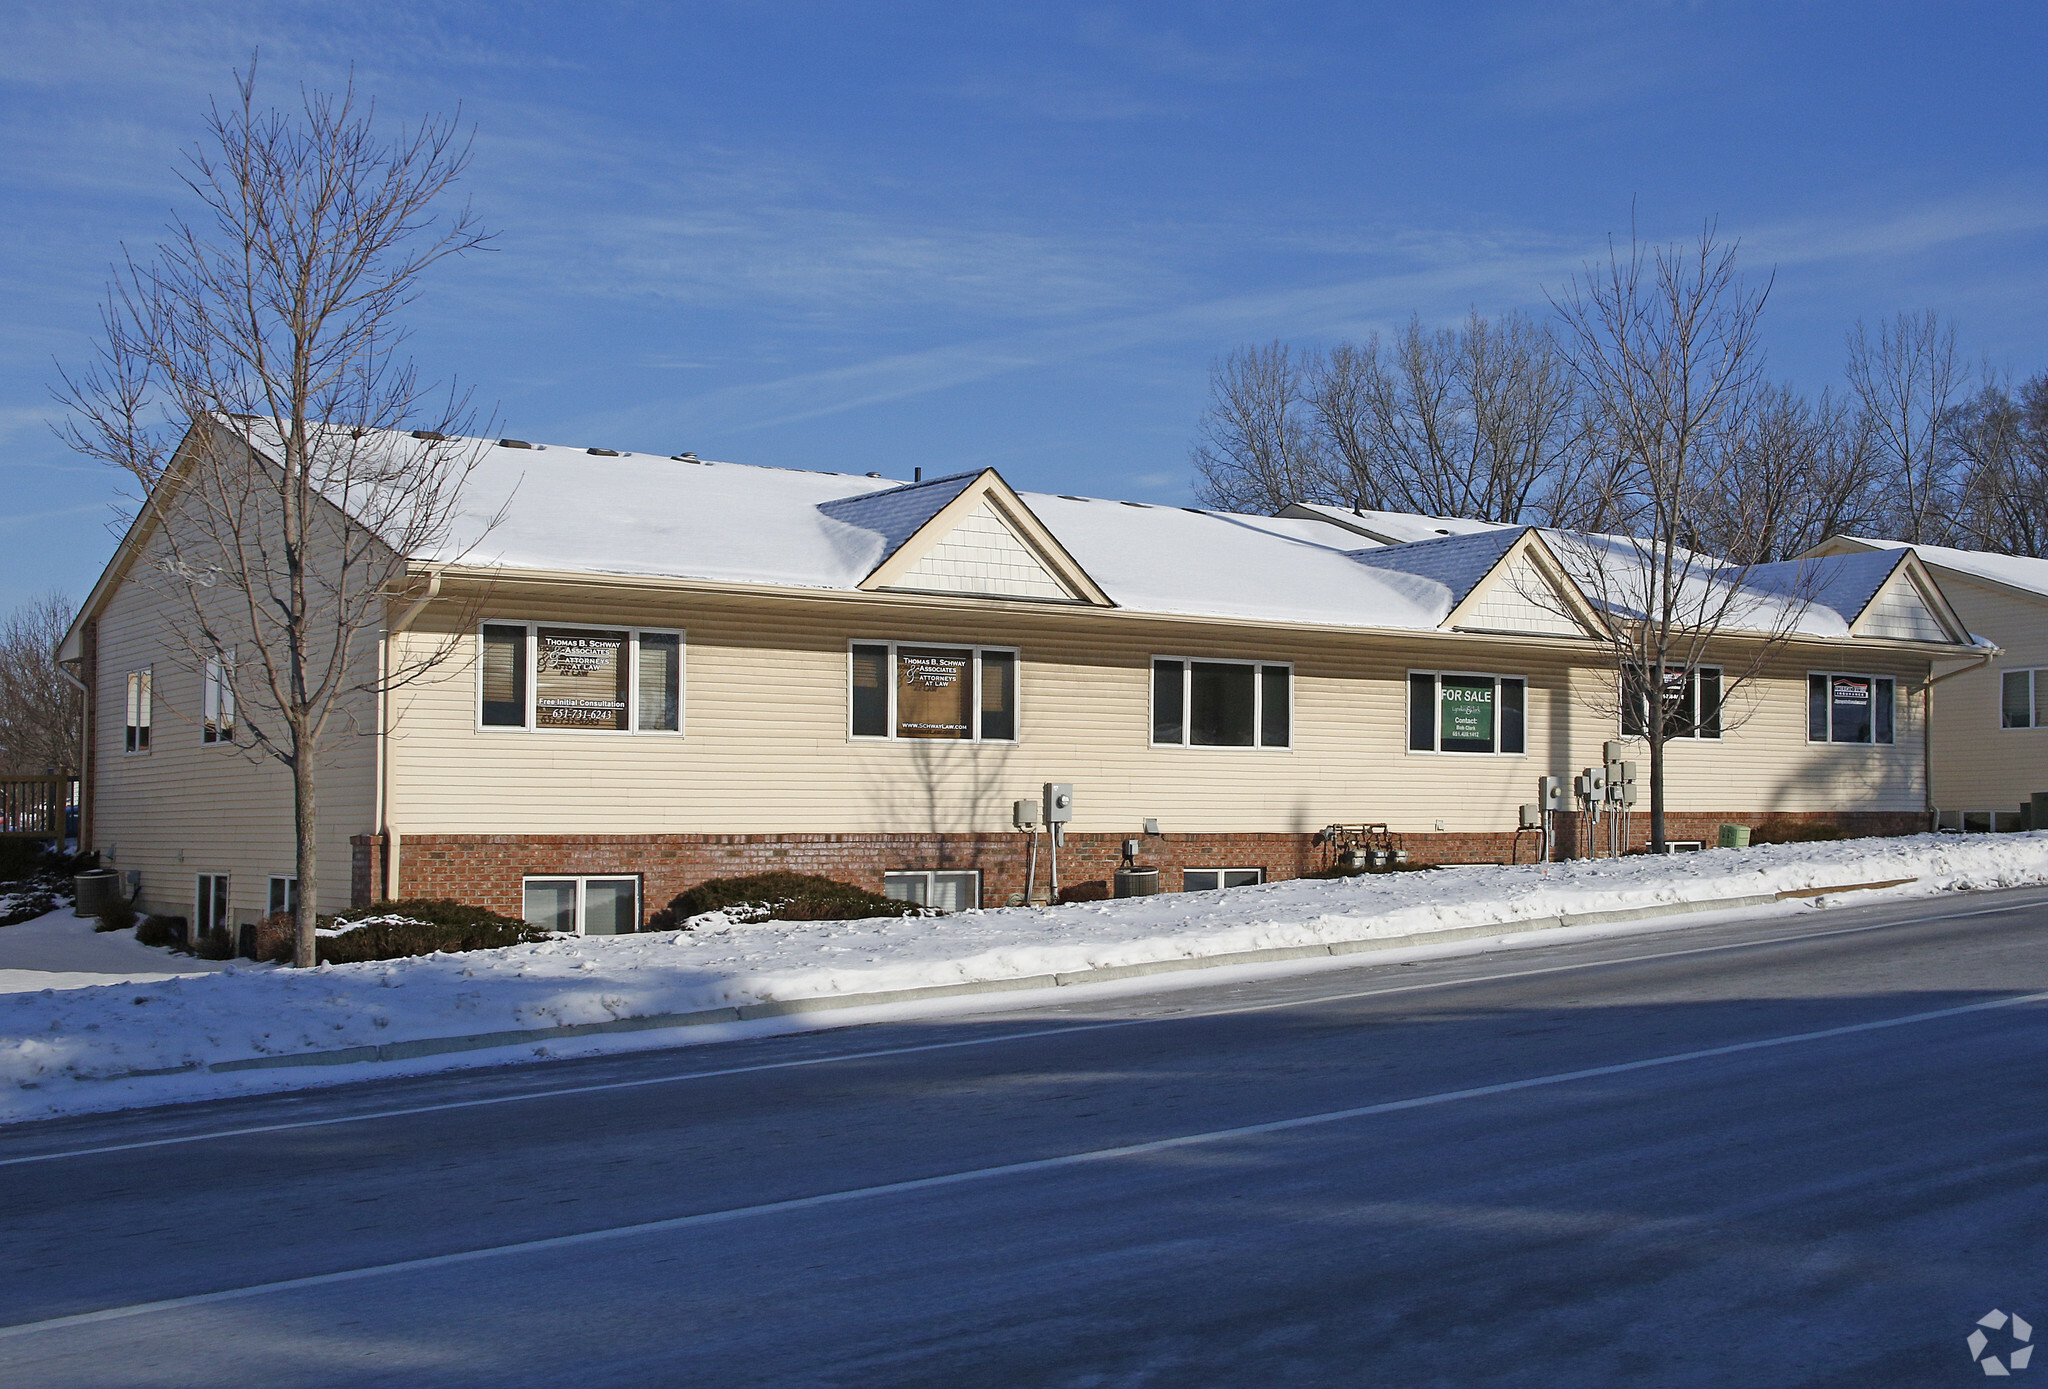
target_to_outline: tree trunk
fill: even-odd
[[[294,967],[309,968],[316,964],[316,934],[318,881],[316,788],[314,774],[302,756],[292,764],[298,889]]]
[[[1645,732],[1649,743],[1650,779],[1650,848],[1653,853],[1663,853],[1666,849],[1664,738],[1666,712],[1664,705],[1664,666],[1661,660],[1654,665],[1652,690],[1645,702],[1647,718]]]

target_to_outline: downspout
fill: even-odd
[[[376,835],[383,841],[384,849],[379,895],[388,901],[399,884],[399,835],[387,823],[389,762],[387,747],[389,731],[389,696],[386,681],[389,668],[389,652],[392,641],[404,634],[425,607],[439,596],[442,583],[442,569],[430,570],[425,592],[388,626],[378,647],[377,693],[374,786],[375,805],[373,819]]]

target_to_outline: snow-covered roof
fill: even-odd
[[[1444,584],[1455,607],[1490,573],[1525,530],[1518,527],[1491,527],[1484,531],[1353,551],[1350,557],[1354,562],[1370,567],[1395,571]]]
[[[1317,503],[1295,503],[1281,512],[1281,516],[1311,518],[1349,530],[1377,544],[1394,545],[1431,541],[1441,537],[1468,535],[1501,530],[1520,532],[1520,524],[1498,523],[1462,518],[1347,508]]]
[[[1794,601],[1807,599],[1811,608],[1825,608],[1840,617],[1845,628],[1860,616],[1903,560],[1903,553],[1876,551],[1817,559],[1796,559],[1752,566],[1743,577],[1746,586]]]
[[[1882,539],[1846,536],[1841,538],[1857,544],[1884,550],[1914,550],[1926,564],[2048,597],[2048,559],[2012,555]]]
[[[854,590],[987,471],[962,472],[924,482],[569,447],[462,438],[432,443],[470,468],[457,514],[444,542],[408,558],[425,563],[641,576],[806,589]],[[1110,603],[1129,611],[1299,624],[1420,630],[1437,629],[1530,528],[1303,505],[1271,517],[1022,491],[1016,499]],[[1810,636],[1842,636],[1890,572],[1897,557],[1851,555],[1798,561],[1799,583],[1784,565],[1750,571],[1758,616],[1812,590],[1816,598],[1792,625]],[[1627,572],[1643,570],[1632,541],[1540,531],[1549,549],[1592,599],[1594,570],[1609,570],[1600,586],[1611,609],[1626,610]],[[424,447],[415,436],[348,440],[352,452],[380,444],[396,458]],[[1695,556],[1698,584],[1726,584],[1732,573],[1720,561]],[[1774,630],[1775,620],[1734,624]]]

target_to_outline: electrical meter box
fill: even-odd
[[[1564,808],[1566,796],[1565,778],[1558,776],[1543,776],[1539,782],[1539,803],[1542,809],[1555,810]]]
[[[1043,818],[1048,825],[1070,822],[1073,817],[1073,785],[1063,783],[1046,783],[1043,787]]]
[[[1039,822],[1039,803],[1028,799],[1019,799],[1013,802],[1013,826],[1018,829],[1037,829]]]

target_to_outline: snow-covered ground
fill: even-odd
[[[216,973],[228,967],[225,963],[204,961],[139,944],[131,932],[103,933],[94,930],[94,919],[77,917],[68,901],[41,917],[0,929],[0,994],[162,980],[183,976]]]
[[[244,964],[208,965],[118,939],[92,939],[89,923],[61,913],[0,931],[0,969],[79,970],[84,986],[0,995],[0,1118],[17,1118],[587,1052],[734,1036],[732,1026],[594,1036],[405,1061],[223,1073],[203,1069],[214,1062],[422,1039],[552,1027],[769,1002],[1039,976],[1282,947],[1404,937],[1577,914],[1911,878],[1914,883],[1849,900],[2048,882],[2048,833],[1987,836],[1922,836],[1570,864],[1400,874],[1043,908],[975,911],[942,917],[745,925],[614,938],[561,939],[508,949],[296,971]],[[914,1013],[958,1012],[966,1003],[929,1001]],[[40,965],[24,964],[39,941],[52,952]],[[1158,989],[1175,975],[1136,980],[1129,987]],[[146,1079],[120,1078],[179,1067],[199,1069]],[[788,1019],[739,1029],[789,1030]],[[3,953],[19,931],[22,949]],[[1014,1007],[1017,993],[993,997]]]

